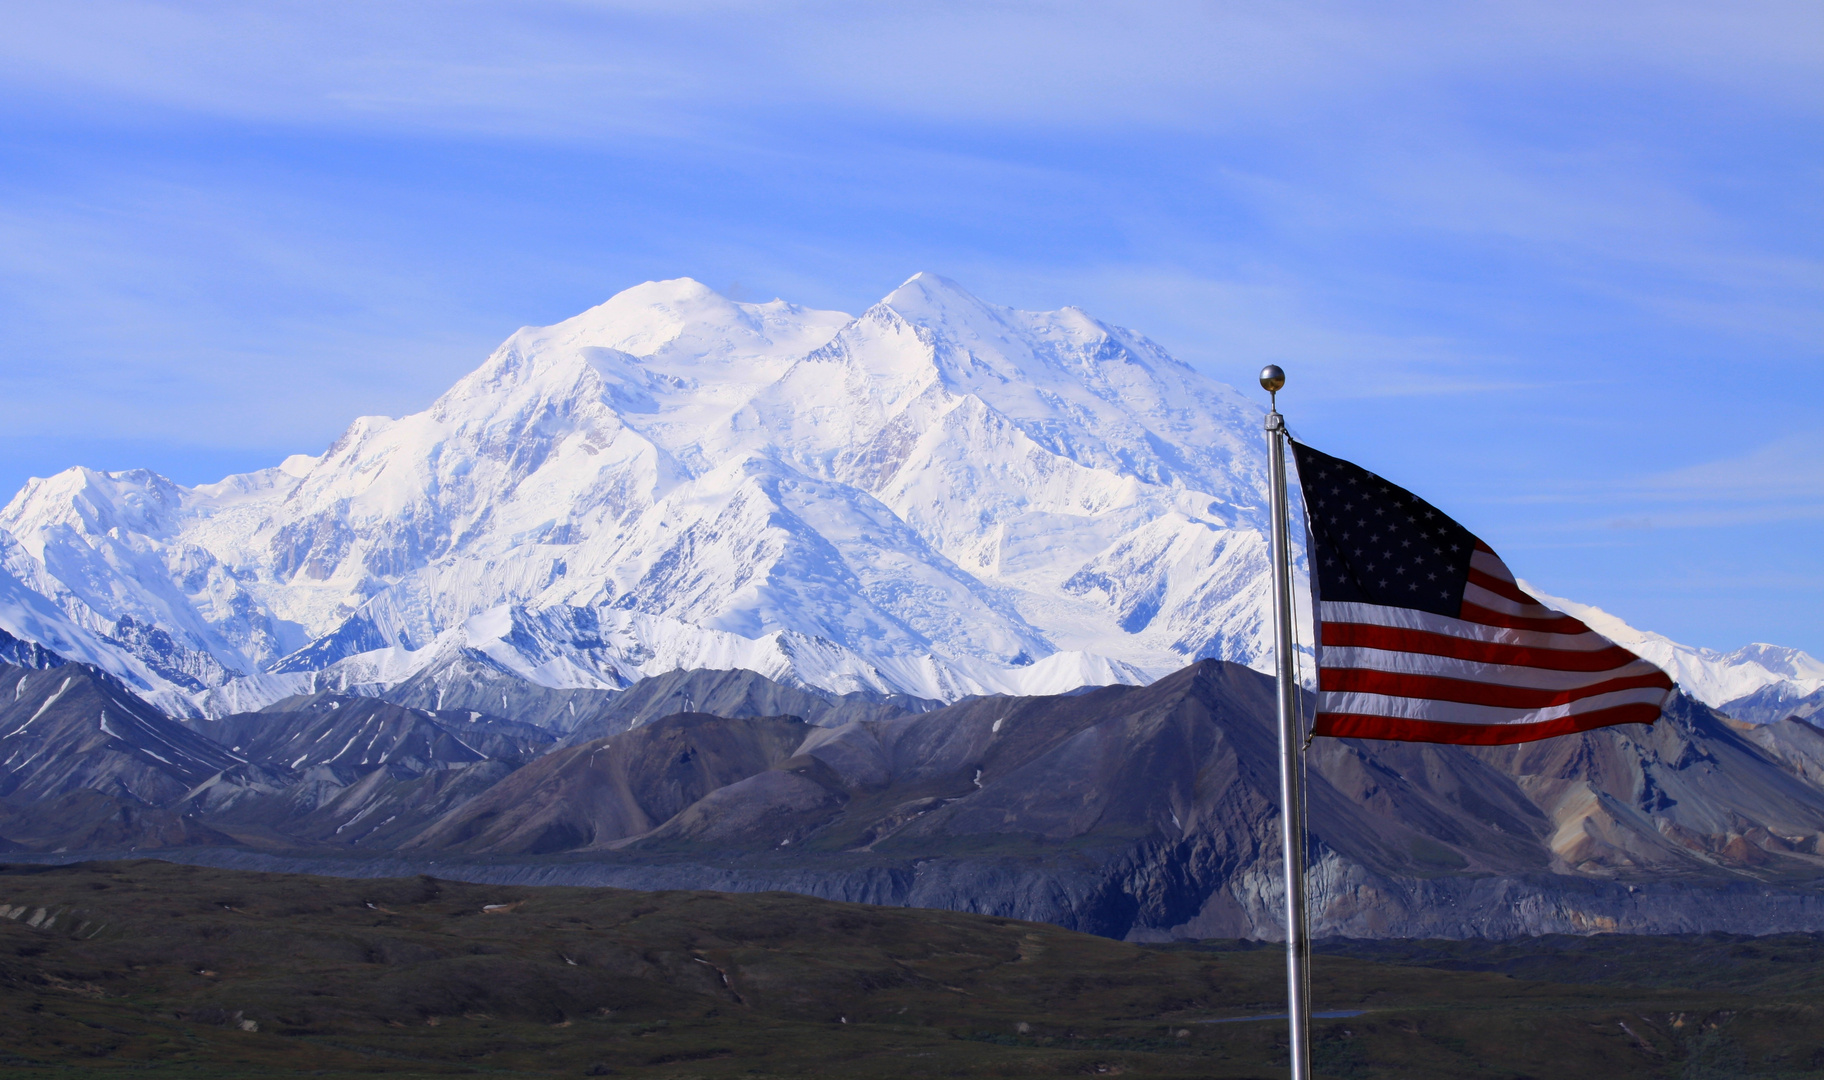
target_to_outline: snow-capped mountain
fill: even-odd
[[[838,692],[864,689],[950,700],[969,693],[1059,691],[1092,682],[1145,681],[1203,655],[1259,663],[1265,652],[1264,458],[1258,405],[1173,359],[1149,340],[1071,309],[1039,314],[986,305],[944,279],[920,274],[857,318],[786,304],[737,304],[688,279],[640,285],[567,322],[520,331],[424,412],[399,419],[360,417],[324,454],[189,489],[151,473],[74,470],[28,484],[0,514],[0,625],[150,689],[168,708],[212,693],[244,708],[331,668],[336,687],[402,679],[466,655],[551,686],[617,686],[670,667],[731,663]]]
[[[1262,666],[1268,651],[1262,409],[1139,336],[1070,308],[1041,314],[988,305],[941,278],[921,273],[858,317],[783,303],[738,304],[689,279],[643,284],[556,326],[522,329],[421,414],[359,418],[322,454],[190,489],[149,472],[68,471],[28,483],[0,513],[0,630],[111,672],[174,713],[227,715],[297,694],[512,680],[544,687],[610,689],[678,668],[747,668],[788,684],[950,701],[974,693],[1044,694],[1090,684],[1143,683],[1205,656]],[[1824,664],[1795,651],[1757,645],[1725,656],[1684,647],[1567,600],[1558,604],[1670,670],[1696,698],[1717,706],[1755,694],[1797,700],[1824,688]]]

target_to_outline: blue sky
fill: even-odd
[[[1164,4],[968,3],[50,3],[10,0],[0,52],[0,489],[68,466],[151,467],[189,484],[323,448],[354,415],[419,410],[517,326],[558,321],[637,281],[688,274],[732,294],[858,311],[919,269],[937,270],[992,301],[1037,309],[1071,304],[1148,334],[1194,365],[1244,388],[1265,361],[1289,368],[1284,405],[1295,430],[1448,506],[1535,583],[1693,644],[1729,649],[1754,639],[1824,651],[1824,9],[1813,3]]]

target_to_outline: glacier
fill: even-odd
[[[0,607],[0,625],[37,640],[62,612],[64,652],[116,672],[174,710],[232,700],[242,706],[309,681],[346,688],[395,682],[477,650],[517,676],[548,686],[613,688],[676,666],[738,666],[839,693],[862,689],[947,700],[978,693],[1041,693],[1095,683],[1147,681],[1203,655],[1259,664],[1265,654],[1262,409],[1144,339],[1073,309],[1035,314],[985,304],[943,278],[921,273],[858,317],[782,303],[738,304],[689,279],[641,284],[562,324],[521,330],[421,414],[357,419],[323,454],[189,489],[152,473],[73,470],[27,484],[0,514],[9,568],[36,619]]]
[[[416,678],[509,676],[547,687],[611,689],[678,668],[747,668],[787,684],[954,701],[974,694],[1045,694],[1108,683],[1144,683],[1209,656],[1265,668],[1269,654],[1263,407],[1136,334],[1072,308],[1037,313],[995,306],[928,272],[913,277],[858,317],[785,303],[737,303],[688,278],[644,283],[555,326],[522,328],[420,414],[357,418],[323,453],[191,488],[144,470],[110,473],[78,468],[28,482],[0,512],[0,629],[115,674],[173,714],[220,715],[318,689],[363,693]],[[1753,683],[1783,661],[1800,682],[1824,673],[1805,655],[1682,653],[1676,674],[1699,698]]]

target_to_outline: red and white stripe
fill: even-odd
[[[1408,608],[1322,601],[1318,656],[1319,696],[1314,735],[1487,745],[1523,742],[1616,724],[1656,721],[1675,684],[1662,670],[1596,633],[1575,618],[1542,605],[1518,587],[1511,573],[1494,552],[1478,541],[1459,617],[1451,618]]]

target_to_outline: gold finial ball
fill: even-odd
[[[1275,393],[1285,385],[1286,379],[1284,371],[1278,365],[1266,365],[1260,372],[1259,379],[1261,386],[1271,393]]]

